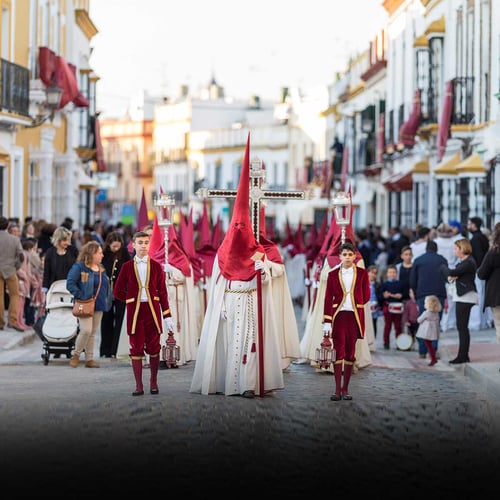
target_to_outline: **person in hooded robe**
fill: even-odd
[[[279,336],[281,355],[282,369],[286,370],[292,361],[301,358],[299,333],[292,299],[287,278],[286,270],[282,256],[276,243],[267,238],[267,233],[265,223],[265,212],[264,207],[261,207],[260,234],[260,242],[264,248],[270,267],[272,293],[272,297]]]
[[[263,396],[284,387],[281,355],[271,295],[271,279],[264,247],[257,240],[253,233],[249,212],[249,152],[250,136],[248,136],[239,184],[230,225],[214,259],[207,310],[202,327],[198,352],[190,388],[190,393],[236,395],[252,398],[256,395]],[[258,279],[261,279],[261,301],[258,295]],[[261,317],[262,330],[258,329]],[[258,355],[261,349],[263,354],[262,358]]]

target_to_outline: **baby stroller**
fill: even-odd
[[[75,340],[79,330],[78,323],[78,319],[72,315],[73,302],[73,298],[70,292],[66,288],[66,280],[57,280],[50,287],[46,295],[45,313],[38,320],[34,328],[43,343],[44,352],[41,356],[45,366],[49,363],[50,354],[60,355],[65,353],[67,358],[70,358],[75,344]]]

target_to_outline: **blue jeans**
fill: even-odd
[[[420,355],[426,355],[428,351],[423,340],[424,339],[417,338],[418,342],[418,349]],[[424,312],[425,308],[424,309],[425,296],[416,299],[417,304],[420,315]],[[443,309],[444,309],[445,297],[438,297],[442,307],[439,315],[440,320],[442,319]],[[438,340],[433,340],[432,345],[437,353],[438,347]]]

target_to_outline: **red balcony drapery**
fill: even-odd
[[[447,81],[445,88],[445,95],[443,101],[443,105],[440,124],[439,122],[437,160],[440,163],[443,158],[446,148],[446,144],[450,134],[450,130],[453,99],[453,85],[452,81]]]
[[[413,147],[415,143],[415,137],[420,123],[421,107],[421,90],[416,90],[413,100],[413,107],[410,115],[407,121],[403,123],[400,129],[399,136],[399,141],[408,147]]]
[[[393,174],[386,179],[383,184],[387,191],[396,192],[407,191],[411,191],[413,187],[413,181],[411,168],[409,171],[399,172]]]
[[[61,56],[57,56],[54,51],[46,47],[39,47],[39,77],[46,87],[53,85],[59,86],[63,91],[59,108],[60,109],[64,108],[69,102],[73,102],[78,107],[89,107],[89,102],[79,90],[76,75],[76,67],[68,62]]]
[[[107,167],[106,163],[104,159],[104,155],[102,143],[100,133],[100,126],[98,117],[96,115],[95,120],[95,141],[96,155],[95,159],[97,163],[97,172],[103,172],[107,171]]]
[[[379,125],[377,135],[376,163],[380,163],[379,164],[383,162],[383,155],[385,147],[385,113],[381,113],[379,117]]]

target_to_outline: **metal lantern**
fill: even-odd
[[[322,343],[321,341],[320,347],[316,349],[316,363],[323,369],[327,369],[334,363],[335,359],[335,351],[332,343],[328,335],[324,335]]]
[[[346,226],[350,224],[351,218],[351,196],[341,191],[339,191],[333,196],[332,202],[334,213],[335,218],[338,225],[341,226],[341,239],[342,245],[345,241]]]
[[[167,368],[179,368],[177,363],[180,359],[180,348],[176,345],[176,341],[174,337],[174,333],[171,331],[168,332],[168,337],[166,341],[166,345],[162,349],[162,356],[165,361]]]
[[[175,201],[174,197],[166,193],[162,193],[154,200],[154,204],[156,208],[158,224],[159,226],[167,228],[173,224],[173,209],[175,205]]]
[[[168,229],[173,223],[173,217],[174,211],[175,201],[174,197],[166,193],[162,193],[154,200],[154,204],[156,208],[158,225],[164,229],[164,244],[165,260],[165,264],[168,264]]]

